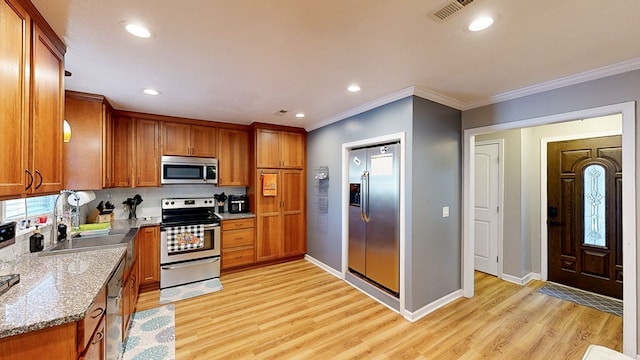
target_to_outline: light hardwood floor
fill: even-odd
[[[462,298],[412,323],[338,279],[304,260],[222,275],[223,291],[175,303],[176,327],[176,359],[232,359],[247,358],[270,359],[479,359],[581,359],[589,344],[598,344],[621,351],[622,342],[622,318],[551,297],[536,291],[545,284],[536,280],[522,287],[479,272],[475,274],[476,296],[471,299]],[[159,290],[140,294],[138,311],[158,306]]]

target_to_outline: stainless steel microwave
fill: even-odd
[[[179,156],[162,156],[161,161],[161,184],[217,184],[218,159],[213,158],[185,157]]]

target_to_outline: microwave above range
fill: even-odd
[[[213,158],[187,157],[179,156],[162,156],[161,161],[161,184],[217,184],[218,159]]]

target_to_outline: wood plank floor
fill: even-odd
[[[416,322],[412,323],[338,279],[304,260],[287,263],[224,275],[220,278],[225,290],[175,303],[176,313],[176,359],[370,359],[581,359],[589,344],[598,344],[621,351],[622,343],[622,318],[536,292],[545,284],[536,280],[522,287],[479,272],[475,275],[476,297],[459,299]],[[139,295],[138,311],[158,306],[159,294],[157,290]]]

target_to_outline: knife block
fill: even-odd
[[[114,215],[113,213],[109,214],[105,214],[101,215],[97,209],[94,209],[88,214],[87,218],[87,222],[90,223],[102,223],[111,222],[111,224],[114,220]]]

